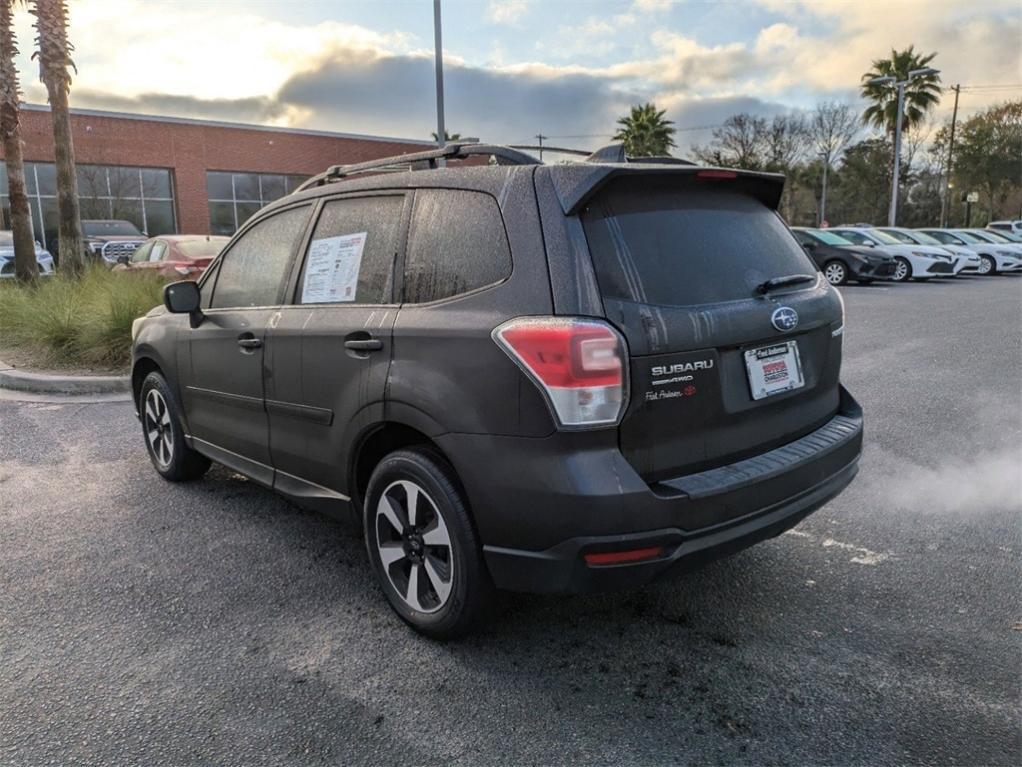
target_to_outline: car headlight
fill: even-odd
[[[997,255],[1001,257],[1012,258],[1017,258],[1017,255],[1011,252],[1007,251],[1002,251],[997,251]]]
[[[89,249],[92,253],[100,253],[102,250],[102,244],[95,242],[91,242],[87,244]]]
[[[927,258],[933,260],[938,260],[938,257],[933,254],[923,252],[919,251],[913,251],[911,255],[922,258]]]

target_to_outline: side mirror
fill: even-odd
[[[167,284],[164,289],[164,304],[169,312],[174,313],[189,314],[191,327],[195,328],[201,323],[203,316],[201,309],[201,295],[197,283],[193,281],[181,281]]]

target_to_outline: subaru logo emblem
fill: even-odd
[[[790,331],[796,328],[799,320],[797,312],[793,309],[785,305],[774,310],[771,316],[771,321],[774,327],[779,331],[783,332]]]

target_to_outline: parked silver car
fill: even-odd
[[[0,278],[11,279],[15,277],[13,234],[10,230],[0,230]],[[35,245],[36,258],[40,276],[46,276],[52,275],[55,269],[52,255],[37,241]]]

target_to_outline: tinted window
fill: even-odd
[[[873,241],[862,233],[854,230],[840,230],[836,234],[858,245],[876,245]]]
[[[460,294],[496,283],[510,276],[512,268],[511,254],[499,208],[492,197],[481,193],[453,190],[419,190],[416,197],[405,269],[404,300],[411,303],[424,303]]]
[[[611,186],[584,211],[582,218],[602,293],[610,298],[653,304],[683,306],[742,299],[755,295],[757,287],[771,278],[795,274],[815,274],[817,270],[774,212],[753,197],[703,185],[694,187],[648,179],[625,179]]]
[[[94,221],[82,220],[82,231],[85,236],[136,236],[141,235],[139,231],[131,222],[120,220]]]
[[[150,241],[138,247],[132,255],[130,260],[135,263],[144,262],[149,260],[150,253],[152,250],[154,243]]]
[[[303,234],[310,210],[307,205],[285,211],[258,222],[243,234],[224,255],[211,301],[211,308],[261,306],[275,305],[292,256]]]
[[[299,303],[354,303],[371,304],[386,303],[391,300],[393,266],[400,238],[403,196],[382,196],[336,200],[325,204],[311,239],[299,284]]]

